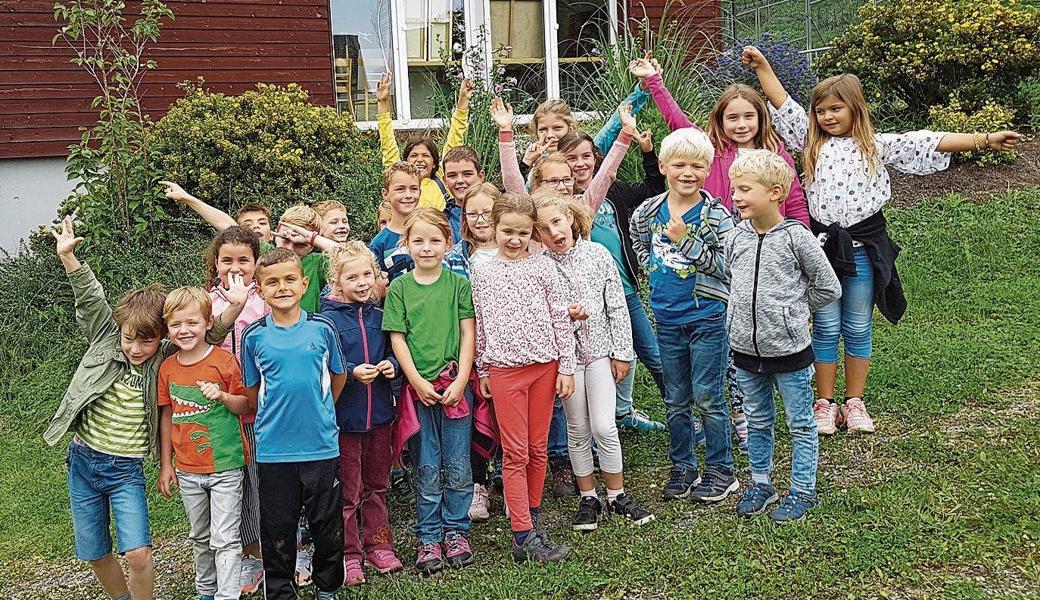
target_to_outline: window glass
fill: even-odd
[[[382,73],[391,69],[393,45],[391,39],[390,0],[332,0],[331,5],[336,102],[339,111],[349,113],[358,121],[374,121],[376,117],[376,87]]]
[[[585,105],[597,97],[595,91],[589,88],[589,82],[594,81],[597,70],[601,68],[601,62],[599,58],[599,45],[604,41],[610,41],[610,14],[607,0],[555,0],[557,9],[560,87],[561,96],[577,111],[594,110],[593,106]]]
[[[546,98],[545,31],[542,0],[490,0],[491,44],[493,48],[506,47],[497,62],[505,71],[505,77],[515,77],[519,98],[513,105],[516,114],[532,114],[537,104]]]
[[[464,48],[465,40],[463,0],[404,0],[403,5],[409,79],[409,97],[412,118],[424,118],[435,117],[441,104],[453,104],[454,100],[439,103],[440,99],[453,98],[458,83],[448,81],[444,66],[444,60],[458,60]]]

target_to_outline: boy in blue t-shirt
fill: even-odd
[[[739,488],[734,474],[727,404],[723,395],[723,383],[728,362],[728,347],[725,318],[729,289],[724,267],[722,237],[734,227],[730,214],[721,204],[702,189],[715,153],[705,133],[691,128],[674,131],[662,141],[659,166],[667,181],[669,192],[647,200],[633,213],[630,224],[633,247],[641,263],[648,269],[651,290],[650,305],[655,317],[664,375],[665,397],[670,444],[669,454],[673,467],[661,497],[666,500],[689,497],[706,502],[720,501]],[[706,463],[702,479],[698,471],[694,444],[693,409],[703,424],[706,440]]]
[[[347,380],[337,330],[327,318],[301,310],[300,305],[309,283],[298,257],[287,248],[276,248],[264,254],[257,263],[255,279],[263,297],[271,307],[271,314],[247,327],[242,335],[242,356],[243,378],[251,404],[256,411],[255,431],[260,502],[261,539],[263,551],[266,599],[295,599],[296,535],[301,512],[305,510],[315,548],[312,578],[318,590],[317,599],[331,599],[344,581],[342,499],[338,485],[339,450],[334,398],[338,397]]]
[[[387,285],[398,277],[414,269],[414,263],[407,249],[399,244],[405,221],[418,205],[420,194],[422,174],[410,163],[401,161],[388,166],[384,173],[384,183],[381,192],[384,200],[390,202],[391,218],[384,228],[379,231],[369,244],[370,249],[376,257],[381,271],[387,278]]]

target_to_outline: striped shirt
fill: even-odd
[[[97,451],[115,455],[133,458],[143,458],[149,453],[148,428],[143,393],[143,377],[141,368],[131,365],[127,373],[99,398],[89,404],[82,412],[76,432],[80,439],[87,445]]]

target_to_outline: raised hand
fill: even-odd
[[[641,79],[644,79],[652,76],[658,72],[651,61],[646,58],[639,58],[631,61],[628,68],[631,74]]]
[[[1014,149],[1022,139],[1019,133],[1011,131],[1001,131],[987,134],[987,147],[991,149],[1008,151]]]
[[[513,111],[511,106],[505,103],[502,98],[497,96],[491,100],[489,109],[492,118],[499,127],[500,131],[512,131],[513,125]]]
[[[216,286],[215,289],[220,296],[234,306],[243,306],[247,300],[249,292],[254,288],[254,282],[247,285],[244,282],[244,276],[240,274],[228,273],[228,285],[227,290],[220,286]]]
[[[187,193],[179,184],[169,181],[159,181],[158,183],[164,188],[163,191],[165,196],[168,200],[186,203],[195,198],[192,195]]]
[[[471,97],[475,90],[475,84],[468,78],[466,78],[461,81],[459,91],[459,103],[468,106]]]
[[[75,236],[73,221],[71,216],[66,216],[62,221],[61,225],[52,229],[51,233],[56,240],[56,251],[59,256],[74,256],[75,248],[82,242],[84,238]]]
[[[636,134],[634,137],[635,141],[639,144],[642,152],[646,153],[652,151],[654,147],[653,140],[653,133],[651,129],[647,129],[641,133]]]
[[[768,67],[769,63],[760,50],[754,46],[746,46],[743,50],[741,58],[742,62],[745,66],[756,70],[764,67]]]
[[[391,91],[392,76],[392,72],[388,71],[382,74],[377,84],[376,93],[376,98],[377,102],[384,102],[389,103]]]
[[[632,108],[630,103],[624,103],[619,106],[618,111],[619,117],[622,124],[622,130],[632,135],[636,135],[638,133],[636,120],[634,115],[632,113]]]
[[[529,144],[524,153],[523,162],[531,167],[540,159],[542,155],[556,137],[543,134],[538,139]]]

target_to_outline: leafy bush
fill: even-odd
[[[786,33],[776,39],[769,33],[764,33],[759,36],[736,41],[733,45],[717,55],[714,66],[710,72],[710,82],[720,90],[734,83],[742,83],[760,89],[755,72],[742,65],[741,56],[745,46],[757,46],[769,62],[787,92],[799,103],[806,103],[817,80],[810,68],[807,56],[798,47],[791,43]]]
[[[337,198],[347,206],[355,236],[364,239],[373,232],[383,174],[373,135],[358,131],[349,115],[338,115],[333,108],[310,105],[307,92],[295,84],[286,87],[258,84],[256,90],[237,96],[206,92],[200,83],[184,85],[186,92],[156,124],[150,142],[160,172],[195,195],[232,214],[243,204],[256,202],[269,206],[276,216],[290,205]],[[212,235],[194,215],[185,218],[184,209],[169,208],[181,214],[180,224],[169,232],[174,238],[186,235]]]
[[[1040,130],[1040,72],[1036,72],[1030,77],[1020,82],[1018,88],[1018,94],[1026,120],[1030,127],[1035,130]]]
[[[1010,129],[1014,120],[1015,112],[1009,108],[995,102],[988,102],[976,111],[969,111],[956,96],[951,96],[949,103],[943,106],[934,106],[929,110],[930,128],[939,131],[965,133],[997,131]],[[990,165],[1014,162],[1018,155],[1014,151],[998,152],[984,150],[958,153],[957,158],[963,161],[971,160],[979,165]]]
[[[976,111],[991,102],[1004,102],[1015,95],[1017,83],[1040,65],[1040,12],[1024,6],[1017,0],[988,0],[984,2],[950,2],[946,0],[873,0],[861,7],[862,22],[849,28],[832,42],[834,48],[821,57],[815,65],[821,75],[848,72],[858,75],[875,101],[880,103],[879,116],[885,118],[894,116],[921,122],[927,115],[929,107],[945,104],[954,91],[967,111]]]

